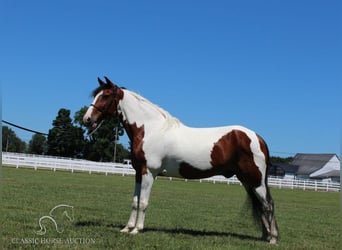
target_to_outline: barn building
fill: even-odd
[[[304,154],[300,153],[296,154],[293,160],[290,164],[278,163],[272,163],[273,167],[270,169],[269,174],[271,175],[280,176],[284,178],[303,179],[316,179],[321,180],[326,179],[337,182],[340,182],[340,160],[336,154]]]
[[[299,166],[297,173],[297,178],[301,178],[308,179],[306,178],[321,179],[325,179],[330,178],[335,181],[340,181],[340,160],[336,154],[296,154],[291,164],[294,165]]]

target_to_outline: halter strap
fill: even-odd
[[[101,113],[103,114],[104,112],[105,111],[101,109],[95,105],[93,104],[91,104],[89,105],[93,107]]]

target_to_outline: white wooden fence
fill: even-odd
[[[102,162],[96,162],[78,159],[65,158],[50,156],[21,154],[17,153],[2,152],[2,164],[8,166],[15,166],[16,168],[23,167],[38,169],[50,169],[54,171],[59,170],[71,171],[72,172],[76,171],[94,173],[116,174],[129,175],[134,175],[135,171],[131,165],[122,164],[118,163]]]
[[[125,175],[134,175],[135,171],[131,165],[116,163],[107,163],[89,161],[85,160],[55,157],[47,156],[2,152],[2,165],[16,167],[16,168],[23,167],[38,169],[50,169],[54,171],[59,170],[69,171],[73,172],[76,171],[92,173],[116,174]],[[269,186],[279,188],[284,188],[308,190],[323,191],[333,191],[340,192],[340,183],[325,181],[317,181],[297,179],[286,179],[269,177],[268,182]],[[201,182],[224,183],[231,184],[241,184],[239,180],[235,176],[228,179],[222,176],[212,176],[214,177],[198,180]],[[173,180],[173,178],[169,178],[169,180]]]

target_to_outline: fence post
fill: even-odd
[[[18,156],[17,161],[16,168],[19,168],[19,158]]]

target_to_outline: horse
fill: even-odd
[[[145,212],[148,206],[152,185],[157,175],[190,179],[199,179],[206,178],[216,175],[222,175],[227,178],[236,175],[244,187],[252,203],[253,214],[262,226],[262,239],[272,244],[276,244],[279,236],[274,211],[274,203],[267,182],[267,170],[270,165],[269,151],[265,142],[258,134],[247,128],[240,126],[230,126],[207,128],[194,128],[186,126],[166,111],[143,97],[134,92],[118,86],[105,77],[105,81],[98,78],[99,85],[93,92],[94,99],[83,117],[84,124],[88,127],[89,133],[96,130],[107,117],[117,115],[125,130],[131,142],[131,149],[132,165],[136,172],[135,179],[135,187],[131,212],[128,222],[120,232],[136,234],[144,229]]]

